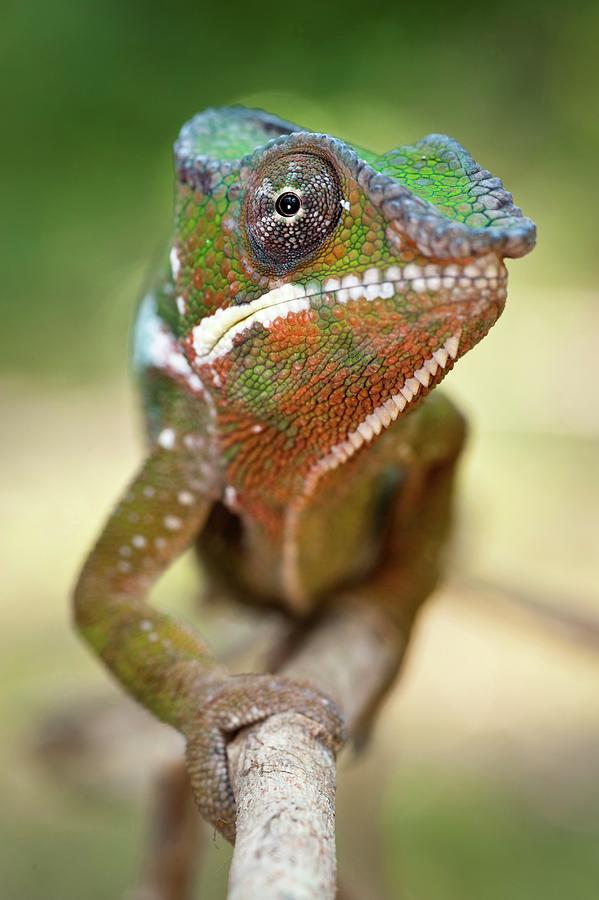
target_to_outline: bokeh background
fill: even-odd
[[[172,183],[170,147],[181,123],[205,106],[241,101],[380,151],[437,130],[456,137],[505,183],[539,227],[539,247],[529,258],[512,263],[509,307],[492,334],[445,382],[475,424],[463,471],[460,525],[451,579],[423,617],[404,682],[382,715],[376,739],[361,760],[344,763],[340,789],[340,863],[361,897],[403,897],[419,900],[597,898],[599,881],[599,656],[590,621],[599,618],[599,414],[596,391],[599,339],[597,165],[599,154],[599,7],[595,1],[505,0],[500,4],[382,3],[302,4],[164,3],[139,0],[3,0],[0,36],[1,96],[0,337],[2,564],[0,651],[0,896],[9,900],[95,900],[123,897],[135,882],[147,820],[149,781],[158,758],[171,752],[172,736],[145,722],[127,737],[135,715],[70,630],[67,595],[81,557],[140,456],[139,421],[126,363],[133,304],[169,237]],[[191,616],[197,581],[192,564],[186,559],[161,584],[157,601]],[[210,841],[200,895],[208,900],[224,896],[228,855],[223,843]],[[230,612],[203,617],[217,647],[242,634],[247,623]],[[521,610],[527,602],[550,604],[590,622],[580,630]]]

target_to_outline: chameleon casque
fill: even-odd
[[[210,583],[246,602],[280,607],[303,621],[334,603],[378,603],[405,639],[417,611],[437,582],[448,529],[455,468],[465,437],[465,422],[452,404],[434,389],[457,361],[485,336],[504,308],[507,276],[503,258],[523,256],[534,247],[535,227],[512,202],[511,195],[456,142],[439,134],[379,155],[254,110],[236,107],[206,110],[184,126],[175,145],[175,227],[169,258],[155,287],[141,302],[135,329],[134,362],[142,387],[148,438],[146,457],[86,561],[75,591],[75,619],[81,633],[131,695],[185,735],[192,786],[200,810],[230,839],[234,838],[234,804],[225,758],[226,736],[275,712],[294,709],[320,723],[322,738],[337,750],[344,731],[336,706],[313,687],[270,674],[230,675],[214,659],[200,636],[147,604],[150,585],[183,550],[195,544]]]

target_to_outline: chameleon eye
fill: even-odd
[[[342,210],[341,202],[343,198],[339,177],[332,164],[314,153],[307,152],[282,155],[268,162],[258,170],[249,186],[246,202],[245,219],[248,240],[254,255],[260,266],[274,274],[281,274],[300,265],[322,248],[337,227]]]
[[[285,217],[290,217],[295,215],[301,209],[301,199],[295,192],[285,191],[277,197],[275,204],[275,208],[278,214]]]

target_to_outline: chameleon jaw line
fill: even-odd
[[[314,297],[330,293],[338,303],[346,303],[351,300],[365,300],[391,299],[396,293],[407,292],[424,293],[445,290],[451,293],[452,302],[480,297],[482,300],[505,297],[506,268],[496,255],[489,254],[463,266],[453,263],[445,265],[429,264],[422,266],[412,263],[402,267],[395,265],[382,270],[370,268],[361,273],[326,279],[322,285],[314,280],[304,285],[300,283],[287,283],[264,294],[249,303],[237,306],[221,308],[194,327],[192,333],[194,349],[198,365],[208,364],[232,350],[235,337],[249,329],[255,322],[267,327],[278,318],[310,309],[310,300]]]

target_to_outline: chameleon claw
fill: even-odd
[[[187,733],[187,759],[192,788],[199,811],[232,844],[235,840],[236,805],[229,775],[226,747],[228,742],[241,728],[256,724],[274,714],[285,712],[299,712],[320,726],[317,736],[334,755],[340,750],[346,739],[344,724],[338,708],[328,697],[307,683],[270,675],[240,675],[230,677],[210,696]]]

